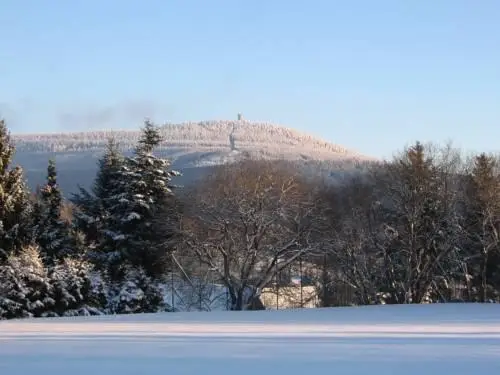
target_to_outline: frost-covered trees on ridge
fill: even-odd
[[[279,159],[284,156],[294,159],[300,159],[304,156],[317,160],[324,159],[335,159],[339,157],[350,157],[363,160],[362,156],[341,146],[323,141],[304,133],[282,126],[268,122],[240,120],[218,120],[216,121],[188,122],[177,124],[166,124],[158,128],[163,139],[158,149],[165,147],[192,147],[202,149],[231,149],[232,139],[237,149],[246,150],[257,155],[263,152],[270,158]],[[105,150],[107,138],[114,138],[124,150],[132,150],[140,139],[141,133],[137,131],[125,130],[116,130],[112,131],[98,131],[52,134],[24,134],[15,136],[16,144],[21,152],[86,151]]]
[[[193,167],[202,167],[192,169],[180,180],[191,180],[191,176],[198,177],[205,172],[205,167],[249,159],[258,160],[293,160],[307,172],[329,176],[333,180],[342,179],[345,173],[357,172],[358,167],[370,164],[373,160],[339,146],[285,127],[266,122],[234,121],[215,121],[191,122],[179,124],[167,124],[159,127],[163,141],[155,148],[154,155],[170,159],[175,167],[182,170]],[[125,130],[110,130],[53,134],[25,134],[13,135],[18,150],[17,159],[27,170],[27,174],[32,188],[41,183],[44,177],[34,159],[41,157],[55,157],[59,165],[61,173],[60,184],[67,194],[78,192],[76,185],[78,184],[90,190],[90,184],[96,173],[96,163],[90,161],[96,156],[106,152],[107,138],[113,138],[123,153],[128,156],[132,153],[141,135],[141,131]]]

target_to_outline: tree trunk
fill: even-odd
[[[481,276],[480,297],[480,302],[485,303],[483,302],[487,302],[487,271],[488,257],[488,253],[486,250],[483,254],[482,262],[481,267]]]
[[[238,290],[238,291],[234,293],[230,293],[231,299],[231,306],[230,310],[233,311],[239,311],[243,310],[243,294],[244,290]]]

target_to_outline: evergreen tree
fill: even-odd
[[[105,210],[109,208],[109,203],[110,198],[114,197],[116,193],[122,186],[120,179],[122,169],[124,165],[124,157],[119,149],[118,143],[112,138],[109,138],[105,154],[99,161],[99,166],[93,188],[93,193],[96,198],[99,199],[102,205]]]
[[[465,279],[469,284],[470,298],[484,303],[491,299],[500,299],[500,293],[500,178],[498,174],[498,161],[493,157],[482,153],[475,158],[472,170],[468,177],[466,187],[467,201],[464,226],[466,230],[466,255],[469,273]]]
[[[101,315],[103,306],[99,302],[98,296],[96,296],[92,278],[93,277],[92,266],[84,260],[78,259],[66,258],[55,266],[50,274],[52,289],[52,294],[54,301],[53,316],[78,316]]]
[[[9,255],[17,252],[24,246],[28,244],[32,241],[32,227],[30,217],[32,205],[30,204],[29,193],[25,182],[22,168],[18,167],[11,169],[10,165],[14,156],[15,148],[4,120],[0,120],[0,261],[5,260]]]
[[[126,159],[126,164],[122,170],[120,179],[123,183],[123,193],[114,197],[113,209],[115,213],[114,220],[115,227],[113,231],[114,238],[119,238],[120,242],[119,246],[129,264],[142,267],[148,275],[155,276],[161,275],[164,270],[165,262],[165,254],[168,249],[163,249],[164,239],[163,234],[156,232],[154,222],[159,212],[163,211],[163,207],[173,200],[173,186],[171,182],[172,177],[180,174],[170,169],[170,161],[153,155],[153,151],[162,141],[160,129],[147,120],[133,156]]]
[[[57,174],[55,162],[52,158],[49,162],[47,170],[47,183],[40,189],[39,202],[34,210],[39,217],[38,228],[38,236],[37,240],[44,258],[48,264],[53,265],[58,260],[72,253],[69,227],[67,223],[63,221],[61,217],[62,199],[62,195],[59,187],[57,183]]]
[[[54,305],[49,277],[40,255],[38,248],[34,246],[29,246],[20,250],[19,255],[10,255],[5,263],[0,266],[0,319],[24,318],[29,317],[40,317],[46,315],[48,311],[51,311]]]
[[[386,265],[384,279],[388,286],[380,291],[391,297],[385,302],[400,303],[419,303],[435,301],[438,297],[435,291],[436,279],[445,280],[445,275],[437,275],[436,270],[441,271],[444,259],[455,246],[453,237],[454,221],[453,207],[450,207],[450,198],[445,188],[447,181],[446,173],[440,170],[438,164],[422,144],[417,142],[413,147],[408,148],[403,156],[386,166],[388,173],[383,191],[384,206],[380,211],[385,222],[386,250],[382,255]]]
[[[83,189],[71,199],[78,209],[75,215],[75,225],[83,231],[90,240],[90,252],[92,261],[106,270],[111,279],[118,280],[124,278],[126,264],[143,268],[148,275],[157,276],[163,272],[165,252],[163,234],[157,233],[153,224],[157,215],[172,199],[173,194],[171,182],[171,178],[180,173],[169,170],[170,161],[157,157],[152,153],[162,140],[159,129],[147,120],[133,156],[125,158],[119,152],[115,142],[111,139],[105,154],[99,162],[99,170],[91,194]]]
[[[114,314],[149,313],[153,313],[163,311],[167,311],[168,307],[164,299],[164,292],[159,282],[153,279],[140,267],[134,267],[126,266],[124,269],[124,275],[123,280],[116,282],[109,300],[109,311]]]
[[[44,221],[45,215],[45,211],[44,206],[41,199],[42,193],[42,187],[39,185],[36,186],[35,192],[30,195],[30,199],[32,207],[31,217],[33,223],[32,232],[32,236],[37,243],[42,230],[42,224]]]
[[[98,163],[98,170],[91,193],[80,187],[80,192],[72,197],[72,201],[76,207],[73,226],[84,234],[88,250],[88,255],[93,263],[102,268],[108,268],[111,264],[120,262],[115,244],[116,240],[112,229],[116,226],[113,219],[115,215],[113,210],[116,205],[115,201],[124,194],[123,192],[126,182],[121,180],[124,163],[124,157],[120,152],[117,143],[110,137],[107,146],[106,151]]]
[[[101,213],[99,202],[94,195],[90,192],[80,186],[78,186],[79,192],[72,195],[71,202],[75,205],[75,209],[73,215],[72,225],[74,229],[82,232],[85,237],[85,242],[88,247],[91,248],[95,247],[95,243],[98,239],[98,227],[100,223]]]

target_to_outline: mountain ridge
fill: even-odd
[[[186,122],[178,124],[166,124],[159,127],[164,140],[154,154],[170,159],[173,167],[185,175],[180,183],[188,185],[209,172],[213,166],[249,159],[285,160],[297,163],[309,175],[326,175],[347,173],[376,160],[349,149],[293,129],[268,122],[254,122],[246,120],[216,120],[212,121]],[[55,159],[63,189],[68,192],[74,192],[77,185],[89,187],[97,170],[97,161],[105,149],[109,137],[115,138],[124,154],[128,155],[132,152],[141,134],[140,130],[113,129],[70,132],[11,134],[16,147],[15,162],[24,168],[31,189],[44,182],[48,159]]]
[[[271,148],[280,148],[273,153],[278,155],[284,152],[289,157],[300,148],[311,157],[325,158],[346,156],[365,159],[370,157],[365,156],[356,151],[344,147],[321,139],[312,135],[288,127],[267,122],[256,122],[245,120],[211,120],[213,121],[185,122],[177,124],[169,123],[165,124],[160,127],[164,140],[159,148],[172,147],[184,147],[221,148],[235,150],[253,148],[259,148],[272,152]],[[11,134],[19,152],[27,152],[40,151],[49,152],[93,150],[103,150],[109,137],[114,137],[124,150],[132,149],[140,135],[140,130],[111,129],[113,130],[98,130],[69,132]]]

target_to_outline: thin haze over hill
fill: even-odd
[[[175,168],[181,171],[184,175],[180,180],[180,184],[187,184],[209,171],[212,166],[228,163],[250,158],[257,159],[283,160],[298,163],[305,168],[307,173],[327,175],[341,171],[348,171],[361,167],[374,159],[342,146],[326,142],[307,134],[285,127],[266,122],[255,122],[240,119],[232,120],[189,122],[178,124],[167,124],[160,127],[164,141],[156,151],[160,155],[171,160]],[[57,164],[61,185],[66,192],[74,191],[77,185],[89,186],[95,174],[97,160],[104,150],[109,138],[114,137],[126,155],[132,152],[140,135],[140,129],[135,130],[108,130],[81,132],[22,134],[12,134],[17,149],[15,162],[23,166],[26,172],[29,185],[33,188],[44,182],[48,159],[54,158]]]
[[[245,120],[229,121],[218,121],[187,122],[179,124],[166,124],[161,127],[161,132],[164,138],[161,148],[170,147],[178,147],[208,149],[216,149],[247,152],[261,156],[290,159],[299,158],[324,159],[351,158],[367,159],[353,150],[318,139],[310,135],[285,127],[266,122],[252,122]],[[109,137],[114,137],[125,151],[133,148],[140,135],[140,130],[100,130],[102,131],[49,133],[14,135],[18,152],[63,152],[97,150],[103,150]]]

